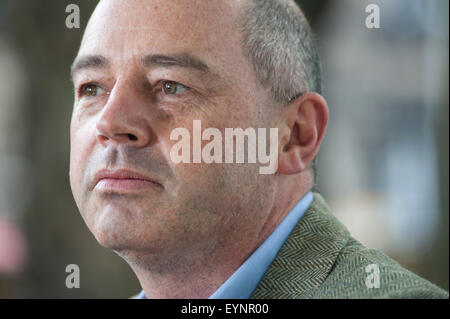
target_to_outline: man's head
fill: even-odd
[[[312,179],[308,167],[316,154],[325,132],[328,116],[326,103],[318,94],[305,92],[320,92],[320,68],[307,23],[299,9],[288,1],[206,1],[202,0],[168,1],[149,0],[145,1],[116,0],[100,2],[89,22],[72,71],[76,94],[71,126],[71,156],[70,179],[75,200],[86,223],[101,244],[116,251],[133,263],[171,260],[170,266],[161,262],[159,271],[169,271],[177,263],[194,264],[199,255],[212,256],[220,251],[231,255],[243,247],[256,247],[282,215],[311,187]],[[278,171],[272,175],[260,175],[257,164],[182,163],[177,165],[171,160],[170,151],[175,142],[169,138],[174,128],[187,128],[192,133],[193,120],[201,120],[204,128],[216,128],[223,133],[226,128],[278,128]]]

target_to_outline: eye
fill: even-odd
[[[162,84],[162,90],[164,94],[169,95],[174,95],[182,93],[191,89],[179,83],[171,81],[163,81]]]
[[[95,84],[84,84],[80,89],[80,96],[83,97],[83,96],[90,97],[95,97],[99,95],[104,94],[106,93],[104,89],[99,86]]]

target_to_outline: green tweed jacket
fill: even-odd
[[[334,217],[321,195],[314,193],[314,201],[288,238],[253,293],[251,298],[283,299],[324,298],[449,298],[448,292],[402,267],[396,262],[381,252],[376,250],[367,248],[353,238],[343,224]]]

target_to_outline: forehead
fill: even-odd
[[[137,58],[143,55],[187,52],[202,58],[208,62],[214,62],[218,67],[243,62],[244,58],[241,42],[239,1],[211,0],[179,0],[175,1],[149,0],[142,1],[136,0],[101,0],[90,20],[81,44],[79,55],[103,55],[114,62],[123,63],[130,59]]]

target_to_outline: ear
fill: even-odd
[[[278,173],[288,175],[301,173],[307,169],[316,155],[318,151],[326,131],[328,122],[329,112],[327,104],[324,98],[320,95],[316,93],[305,93],[290,103],[282,114],[284,126],[280,138],[280,142],[278,162]]]

